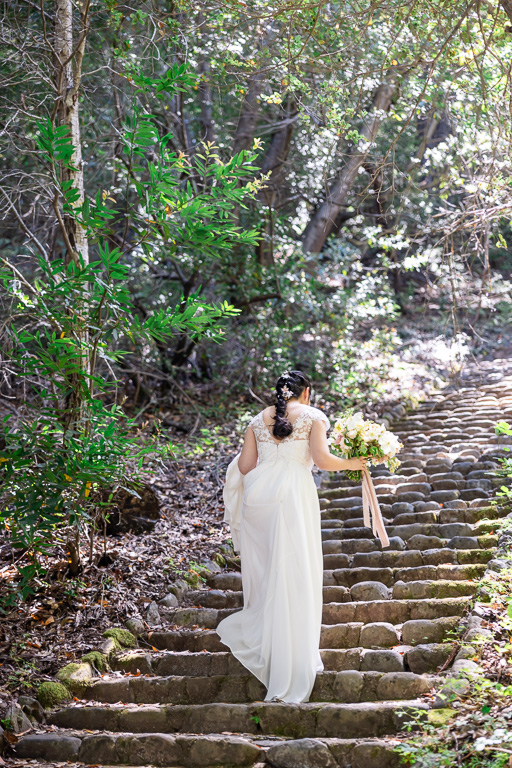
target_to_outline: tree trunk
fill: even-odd
[[[84,185],[79,116],[79,93],[82,61],[85,48],[89,4],[89,0],[84,0],[81,10],[81,26],[80,35],[75,48],[73,38],[73,0],[55,0],[54,43],[54,74],[56,89],[56,113],[58,126],[67,126],[74,149],[70,162],[61,166],[61,177],[63,182],[71,182],[71,186],[79,192],[74,205],[81,206],[84,200]],[[80,307],[74,306],[68,310],[79,354],[79,370],[68,377],[65,401],[65,433],[69,430],[76,431],[82,421],[84,390],[87,385],[90,361],[87,326],[79,319]],[[65,243],[65,263],[73,262],[79,266],[89,261],[87,232],[73,215],[61,213],[59,195],[55,196],[54,207]],[[74,536],[67,541],[69,556],[69,574],[76,577],[80,571],[80,529],[75,525]]]
[[[70,181],[80,195],[74,206],[80,206],[84,200],[83,160],[81,147],[79,113],[79,91],[81,79],[81,67],[85,44],[89,2],[84,3],[82,13],[82,28],[75,50],[73,46],[73,7],[72,0],[55,0],[55,17],[54,38],[55,60],[55,80],[57,95],[57,103],[56,108],[58,125],[68,127],[74,150],[70,163],[66,167],[62,167],[62,181]],[[66,262],[72,261],[88,263],[88,243],[86,231],[73,216],[63,215],[63,234],[66,244]]]
[[[331,231],[353,185],[358,172],[367,157],[369,146],[374,140],[396,93],[398,88],[398,72],[393,70],[378,90],[373,101],[373,107],[364,124],[359,131],[366,145],[362,150],[356,147],[349,153],[348,158],[336,181],[325,200],[313,216],[303,234],[303,248],[305,252],[319,253]]]
[[[260,109],[258,98],[262,91],[269,73],[262,71],[258,71],[249,79],[248,88],[244,98],[233,142],[233,154],[237,154],[243,150],[248,150],[251,146],[254,137],[257,120]],[[268,48],[276,38],[281,28],[274,23],[271,23],[260,45],[260,50],[262,51]]]
[[[199,94],[201,114],[201,139],[206,142],[214,142],[215,138],[213,122],[212,109],[213,103],[211,91],[211,69],[209,59],[205,56],[199,64],[200,83],[199,84]],[[204,47],[202,30],[205,23],[204,14],[200,12],[197,21],[199,33],[199,41],[201,50]]]
[[[510,21],[512,22],[512,0],[501,0],[501,5],[503,9],[507,15]]]
[[[282,187],[284,179],[284,168],[290,145],[297,113],[294,107],[293,114],[289,107],[283,115],[282,125],[278,128],[272,136],[270,144],[262,164],[262,174],[271,173],[266,185],[258,194],[258,199],[267,209],[267,214],[262,232],[262,238],[257,247],[257,254],[262,265],[271,265],[273,261],[273,212],[280,204],[283,192]]]

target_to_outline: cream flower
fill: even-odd
[[[358,431],[361,429],[364,424],[364,420],[363,416],[361,412],[357,412],[349,417],[346,421],[346,429],[349,431],[356,430],[356,436]]]

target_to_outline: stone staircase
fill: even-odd
[[[207,589],[187,592],[186,603],[168,613],[169,628],[140,638],[138,649],[116,655],[112,672],[96,680],[78,702],[49,713],[47,729],[24,736],[16,747],[16,757],[44,761],[71,761],[97,765],[182,766],[274,766],[281,768],[389,768],[401,764],[393,748],[405,722],[426,716],[436,690],[443,686],[454,639],[473,600],[477,580],[483,575],[497,545],[496,520],[509,510],[488,505],[496,481],[487,474],[497,466],[507,439],[494,434],[496,421],[512,419],[512,366],[503,360],[483,365],[459,390],[446,390],[407,415],[402,407],[395,409],[393,428],[405,442],[399,475],[378,468],[372,472],[391,543],[385,551],[362,523],[361,487],[338,475],[324,482],[320,490],[324,555],[324,605],[321,647],[325,670],[318,676],[309,704],[263,703],[264,688],[222,645],[214,630],[220,619],[242,606],[241,574],[228,570],[210,576]]]

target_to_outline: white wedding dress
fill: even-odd
[[[240,550],[244,604],[243,609],[229,616],[219,623],[217,631],[223,643],[230,648],[235,657],[267,687],[266,702],[275,698],[288,702],[308,702],[317,672],[323,669],[319,648],[322,612],[323,563],[319,499],[311,471],[313,464],[308,440],[314,420],[322,420],[330,427],[326,416],[316,408],[305,406],[295,421],[292,434],[279,441],[275,440],[261,412],[249,423],[257,440],[258,465],[243,477],[238,468],[238,455],[228,467],[224,491],[225,519],[230,525],[235,549]]]

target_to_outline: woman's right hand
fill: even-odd
[[[347,465],[346,469],[353,471],[360,471],[368,467],[368,461],[367,457],[358,457],[347,460]]]

